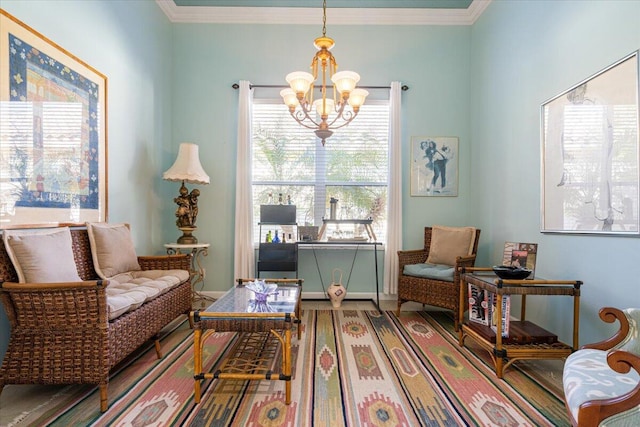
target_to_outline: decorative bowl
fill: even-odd
[[[257,280],[249,283],[245,287],[254,293],[256,302],[266,303],[267,297],[277,293],[277,284],[273,283],[268,284],[264,281]]]
[[[504,266],[494,266],[493,269],[494,273],[500,278],[506,280],[522,280],[527,278],[531,274],[532,270],[530,269],[519,267],[502,265]]]

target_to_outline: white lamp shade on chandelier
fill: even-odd
[[[210,184],[210,178],[204,170],[199,159],[199,149],[198,145],[191,143],[180,143],[178,155],[173,165],[168,170],[163,173],[163,179],[170,181],[182,181],[194,184]]]
[[[335,106],[333,99],[318,99],[313,102],[313,104],[318,115],[329,115],[334,112]]]
[[[345,92],[349,93],[355,89],[356,85],[360,81],[360,76],[356,72],[348,71],[342,71],[332,74],[334,75],[330,78],[335,85],[337,91],[341,94]]]

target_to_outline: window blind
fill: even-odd
[[[287,108],[281,101],[263,100],[254,100],[253,111],[252,168],[254,212],[255,220],[254,241],[264,240],[264,236],[258,236],[259,204],[279,203],[296,205],[298,225],[322,225],[322,217],[328,217],[329,200],[333,197],[339,200],[338,219],[374,219],[373,227],[379,240],[383,241],[386,234],[386,207],[387,203],[389,106],[387,101],[373,102],[362,107],[357,117],[349,125],[335,130],[324,147],[311,129],[305,128],[292,119]]]

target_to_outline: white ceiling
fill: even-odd
[[[334,0],[327,1],[327,21],[334,25],[472,25],[492,0]],[[317,24],[322,22],[322,0],[155,0],[171,22],[188,23],[272,24]],[[341,5],[332,8],[333,3]],[[318,7],[309,7],[316,3]]]

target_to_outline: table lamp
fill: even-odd
[[[163,173],[163,180],[182,182],[179,192],[179,196],[173,199],[178,206],[175,214],[177,218],[176,222],[177,228],[183,232],[182,236],[178,238],[177,243],[182,244],[197,244],[197,238],[191,234],[197,228],[195,224],[198,212],[197,200],[200,194],[199,189],[194,189],[190,192],[185,186],[185,182],[193,184],[209,184],[210,178],[202,167],[199,158],[199,149],[198,145],[191,143],[180,143],[178,155],[174,163],[168,170]]]

